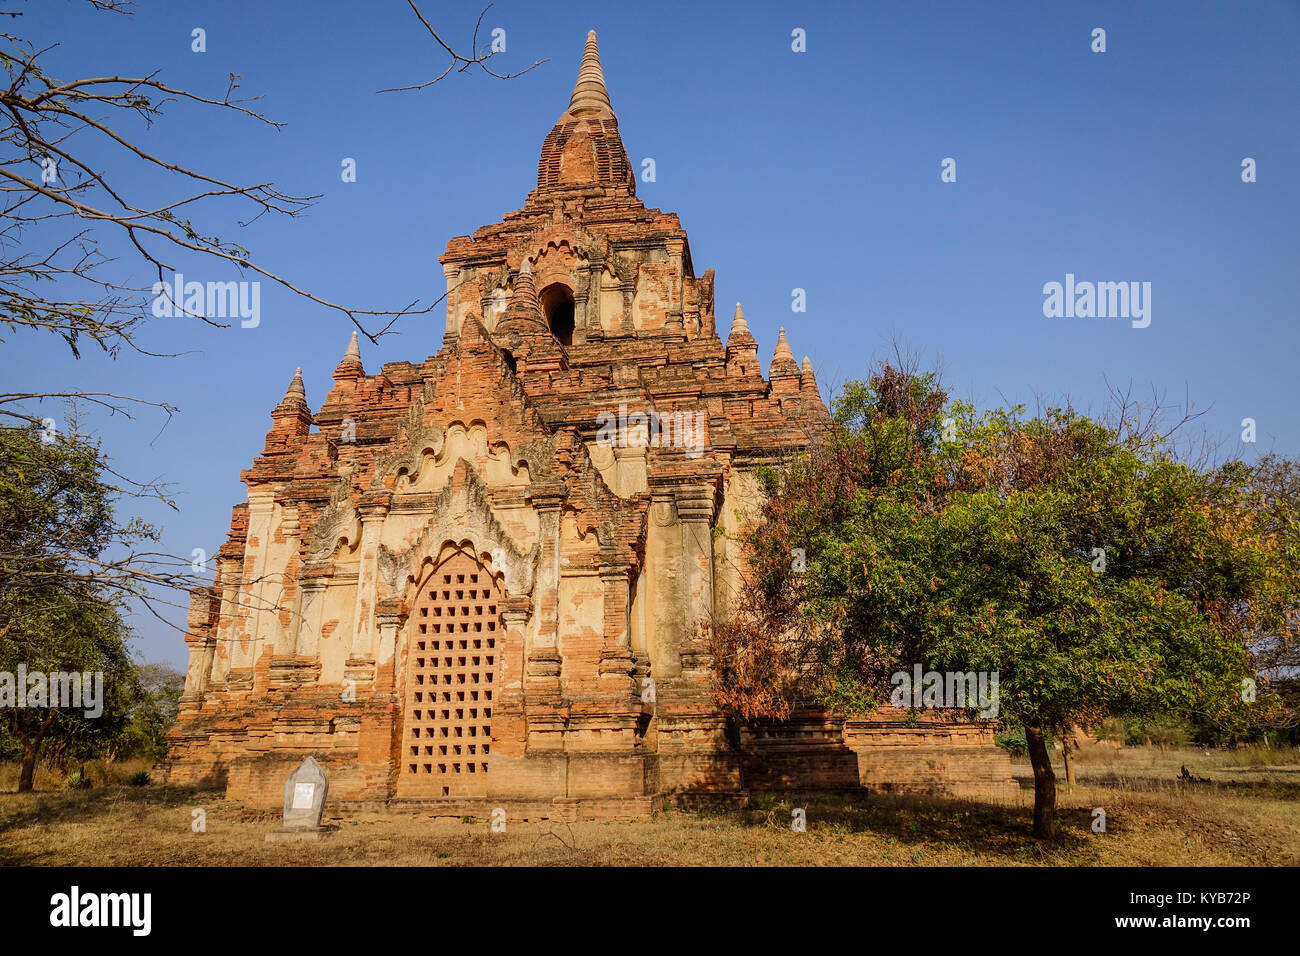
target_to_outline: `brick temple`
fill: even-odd
[[[751,727],[726,720],[713,703],[710,656],[698,625],[726,611],[741,587],[744,559],[734,539],[758,498],[755,468],[779,462],[827,425],[828,413],[807,357],[798,365],[782,330],[764,378],[754,337],[738,304],[723,341],[716,324],[713,270],[698,274],[679,218],[643,205],[606,88],[594,33],[589,33],[571,102],[542,142],[537,181],[521,209],[450,244],[440,258],[447,287],[446,329],[436,355],[366,373],[354,333],[320,409],[309,406],[299,373],[274,411],[263,451],[244,473],[248,501],[235,506],[212,589],[194,593],[188,623],[189,667],[168,769],[171,783],[224,782],[229,797],[255,806],[277,806],[292,767],[312,754],[329,773],[331,801],[446,808],[506,806],[534,816],[636,817],[666,801],[737,801],[755,789],[916,789],[953,793],[1014,791],[1009,762],[982,726],[938,720],[915,722],[888,708],[866,721],[802,711],[785,723]]]

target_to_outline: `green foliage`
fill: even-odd
[[[136,675],[140,691],[134,705],[130,707],[126,724],[116,736],[113,743],[113,755],[117,758],[140,757],[158,759],[165,757],[167,752],[166,733],[175,722],[179,700],[184,688],[185,675],[164,664],[148,663],[136,666]]]
[[[1188,745],[1192,740],[1192,728],[1187,720],[1172,714],[1160,714],[1123,721],[1123,743],[1127,746],[1153,745],[1167,747],[1179,747]]]
[[[21,665],[28,672],[102,674],[102,713],[87,716],[85,707],[60,708],[54,700],[45,705],[0,707],[9,740],[17,742],[25,766],[19,788],[29,787],[36,754],[43,750],[54,766],[66,759],[83,761],[112,751],[117,738],[129,724],[143,693],[128,651],[129,631],[121,615],[118,593],[100,582],[101,569],[112,566],[113,549],[153,532],[137,522],[119,528],[114,519],[115,490],[104,478],[107,467],[98,447],[70,430],[50,441],[36,428],[0,428],[0,670],[14,675]]]
[[[994,736],[995,744],[1014,757],[1018,757],[1026,755],[1028,747],[1023,726],[1016,725],[999,730]]]
[[[767,465],[761,465],[754,470],[754,475],[764,493],[770,496],[775,494],[779,491],[781,483],[781,473],[776,469]]]
[[[63,435],[52,441],[44,440],[44,432],[32,427],[0,428],[0,577],[1,595],[12,598],[15,587],[21,585],[40,586],[21,574],[26,564],[34,565],[37,570],[59,571],[72,554],[98,559],[112,542],[113,518],[110,489],[99,479],[103,465],[98,448],[73,436]]]
[[[139,787],[143,787],[148,786],[151,782],[151,776],[149,772],[141,770],[132,774],[128,781],[130,786]]]
[[[790,639],[789,660],[808,663],[796,692],[842,711],[866,710],[885,697],[887,675],[895,670],[998,671],[1001,718],[1050,731],[1114,714],[1144,719],[1179,708],[1221,723],[1242,718],[1241,681],[1254,673],[1243,635],[1253,628],[1277,628],[1296,599],[1296,578],[1277,572],[1278,545],[1264,533],[1251,506],[1251,471],[1238,463],[1202,471],[1174,459],[1157,436],[1122,433],[1068,409],[1051,409],[1029,419],[1019,407],[979,413],[967,403],[949,402],[931,375],[910,375],[888,367],[867,382],[850,383],[834,407],[835,427],[823,442],[785,469],[747,543],[755,557],[755,598],[760,612],[780,620]],[[798,547],[806,551],[806,572],[792,570],[789,554]],[[1253,712],[1268,714],[1270,703],[1263,696]],[[1097,549],[1104,549],[1105,570],[1095,569]],[[957,440],[944,441],[947,424]]]

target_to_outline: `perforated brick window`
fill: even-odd
[[[411,620],[401,790],[407,794],[440,797],[484,796],[491,748],[491,726],[498,641],[502,638],[501,590],[490,574],[469,555],[459,554],[443,563],[422,586]]]

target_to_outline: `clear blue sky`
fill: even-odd
[[[993,3],[495,3],[483,25],[506,29],[507,52],[493,62],[502,71],[550,60],[519,80],[457,74],[423,93],[376,93],[440,73],[445,60],[402,1],[140,0],[131,18],[96,13],[77,0],[13,1],[25,14],[11,29],[59,48],[49,56],[54,76],[161,73],[166,82],[219,98],[229,72],[286,128],[278,132],[187,106],[171,110],[141,139],[169,159],[240,182],[272,180],[288,193],[323,195],[306,217],[234,227],[235,209],[216,210],[199,224],[243,243],[263,265],[332,300],[380,309],[440,296],[445,284],[436,258],[448,241],[519,207],[534,182],[541,141],[567,103],[588,28],[598,31],[605,75],[633,166],[654,157],[658,181],[637,186],[646,205],[677,212],[689,234],[697,273],[715,267],[720,316],[741,299],[765,361],[784,325],[797,356],[810,355],[824,387],[862,374],[897,334],[930,358],[942,358],[951,391],[986,404],[1067,395],[1083,408],[1104,402],[1107,381],[1191,397],[1229,453],[1300,452],[1296,386],[1300,200],[1300,5],[1294,2]],[[313,408],[322,401],[351,332],[347,319],[263,282],[261,327],[215,331],[185,319],[151,321],[142,343],[156,351],[193,351],[180,358],[72,356],[53,337],[11,336],[0,349],[0,372],[8,389],[120,391],[181,406],[181,415],[155,438],[161,419],[91,418],[120,471],[173,482],[182,510],[139,509],[164,527],[168,551],[217,550],[243,489],[237,475],[261,449],[271,410],[300,364]],[[1083,280],[1152,282],[1152,325],[1141,330],[1120,319],[1045,319],[1042,286],[1069,273]],[[401,334],[362,348],[367,369],[436,352],[443,332],[442,313],[402,321]],[[481,4],[425,0],[425,15],[464,46]],[[141,656],[184,664],[181,636],[138,614]],[[154,177],[118,180],[136,194],[174,198],[179,185]],[[236,270],[176,258],[188,279],[233,280]],[[1239,445],[1241,418],[1258,421],[1258,445]],[[342,158],[357,159],[358,182],[340,182]],[[957,183],[939,181],[944,157],[957,159]],[[192,28],[206,29],[207,53],[190,52]],[[1090,52],[1092,28],[1106,29],[1107,53]],[[1257,160],[1258,182],[1241,182],[1242,158]],[[807,312],[791,313],[792,288],[807,290]],[[148,278],[124,252],[117,274]],[[807,30],[807,53],[791,52],[793,28]]]

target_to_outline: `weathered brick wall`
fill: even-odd
[[[981,723],[957,723],[944,718],[929,717],[918,722],[910,722],[904,712],[886,706],[870,719],[845,721],[844,741],[858,756],[861,784],[871,790],[885,792],[921,792],[961,796],[1012,798],[1018,795],[1020,788],[1012,776],[1010,757],[993,743],[992,726]]]

